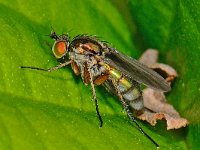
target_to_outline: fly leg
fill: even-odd
[[[22,66],[19,68],[25,69],[29,69],[38,70],[42,71],[49,72],[55,71],[61,68],[70,64],[71,63],[71,59],[70,61],[65,62],[54,67],[46,69],[35,67],[26,66]]]
[[[93,97],[94,103],[95,101],[96,112],[100,123],[100,127],[102,127],[103,123],[103,121],[100,114],[99,110],[98,105],[96,94],[95,87],[94,86],[92,73],[91,72],[89,67],[88,70],[90,78],[90,82],[92,89]]]
[[[124,99],[118,87],[117,86],[117,82],[114,80],[112,80],[112,82],[114,86],[118,96],[122,105],[130,119],[135,123],[141,133],[147,137],[158,149],[159,147],[159,146],[146,132],[142,129],[133,115],[130,109],[128,104],[127,103]]]

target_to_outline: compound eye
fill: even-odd
[[[54,56],[58,59],[59,59],[65,55],[67,51],[67,46],[65,41],[56,41],[53,46],[52,49]]]

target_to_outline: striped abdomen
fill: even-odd
[[[143,100],[141,91],[139,87],[139,85],[136,81],[132,80],[125,76],[119,71],[116,69],[111,67],[107,64],[105,64],[106,69],[107,68],[109,75],[110,78],[116,81],[116,87],[119,91],[124,99],[128,102],[129,102],[130,106],[136,110],[139,110],[143,108]]]

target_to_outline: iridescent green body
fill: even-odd
[[[114,94],[115,93],[122,96],[125,101],[134,109],[137,110],[141,110],[143,107],[143,102],[141,90],[140,90],[138,82],[130,78],[125,74],[121,71],[110,64],[105,62],[104,59],[104,55],[108,52],[102,52],[105,54],[101,54],[101,50],[104,49],[109,49],[102,43],[97,43],[96,41],[88,40],[79,40],[80,36],[77,40],[74,39],[72,43],[72,48],[70,52],[69,51],[69,56],[73,63],[75,63],[81,75],[84,83],[87,85],[90,83],[89,73],[88,68],[90,68],[91,76],[92,74],[92,79],[95,85],[100,85],[104,83],[104,82],[108,82],[112,83],[108,86],[112,86],[113,81],[117,82],[116,83],[115,87],[114,85],[112,90],[116,89],[115,90]],[[76,69],[74,69],[74,64],[72,68],[76,73]],[[115,92],[119,90],[119,93]],[[85,60],[87,60],[87,64],[86,62]],[[103,76],[106,75],[108,76]]]
[[[139,84],[133,80],[130,79],[124,75],[123,74],[123,73],[107,64],[104,64],[104,65],[108,71],[108,72],[110,76],[108,77],[112,80],[116,81],[116,85],[119,91],[123,97],[128,103],[129,101],[129,105],[136,110],[141,110],[143,107],[143,102],[142,95],[141,91],[139,87]]]

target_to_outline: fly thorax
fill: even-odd
[[[93,65],[91,68],[91,73],[93,77],[93,79],[94,79],[102,74],[102,72],[98,65]]]
[[[75,53],[73,52],[69,52],[69,59],[74,60],[75,57]]]

